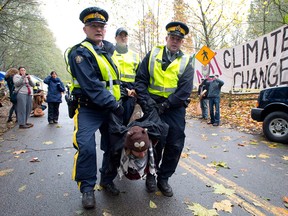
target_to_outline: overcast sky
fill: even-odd
[[[44,17],[47,21],[49,27],[54,34],[56,41],[58,47],[64,52],[67,48],[72,46],[82,41],[86,37],[82,29],[83,25],[79,19],[79,15],[83,9],[91,6],[95,6],[95,2],[94,4],[89,3],[89,1],[63,0],[39,0],[43,2],[41,7]],[[108,26],[105,40],[110,40],[113,44],[115,39],[114,40],[115,28]],[[105,10],[105,5],[103,7]]]

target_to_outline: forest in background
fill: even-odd
[[[111,16],[118,17],[119,22],[124,25],[132,19],[127,20],[127,11],[137,9],[138,14],[137,18],[133,19],[134,24],[129,23],[131,33],[129,38],[130,46],[143,57],[155,45],[164,43],[165,33],[162,27],[166,25],[167,20],[177,20],[187,23],[191,30],[184,43],[183,50],[188,53],[196,53],[204,44],[213,49],[220,49],[234,46],[244,42],[258,37],[268,33],[287,23],[288,0],[241,0],[236,2],[231,0],[220,0],[216,1],[206,0],[187,1],[183,0],[176,0],[166,1],[162,0],[148,1],[131,0],[127,1],[112,0],[100,1],[95,0],[95,5],[110,2],[111,8],[107,8],[111,12]],[[0,70],[5,71],[12,67],[26,66],[28,72],[42,78],[46,77],[52,70],[56,70],[63,80],[70,80],[69,74],[67,73],[62,51],[57,47],[55,37],[49,27],[40,10],[40,2],[36,0],[0,0]],[[115,5],[119,5],[115,11]]]

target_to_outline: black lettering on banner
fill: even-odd
[[[286,57],[281,59],[280,60],[280,85],[287,84],[288,84],[288,80],[285,80],[284,79],[285,76],[282,74],[286,74],[286,77],[288,79],[288,74],[287,76],[288,70],[288,62],[286,62],[286,65],[285,62],[286,61],[288,61],[288,57]]]
[[[264,89],[265,87],[266,89],[266,85],[267,75],[268,67],[266,64],[266,73],[263,73],[265,72],[261,69],[263,68],[260,68],[259,77],[258,84],[257,88],[258,87],[259,90],[261,87],[261,83]]]
[[[254,63],[257,63],[258,61],[258,42],[257,39],[252,47],[251,46],[248,42],[247,45],[247,64],[245,65],[249,65],[251,63],[249,62],[250,56],[250,51],[252,54],[255,50],[256,54],[255,52],[255,59]]]
[[[275,35],[274,42],[273,56],[274,58],[277,54],[277,48],[278,38],[278,34],[281,33],[281,30],[277,30],[279,31],[272,32],[271,35],[273,38]]]
[[[227,69],[231,67],[231,58],[229,62],[228,59],[231,55],[229,52],[229,50],[225,50],[223,54],[223,60],[225,68]],[[228,64],[227,62],[228,60]]]
[[[287,29],[288,31],[288,26],[286,26],[285,28],[284,26],[283,32],[282,47],[281,51],[283,52],[287,50],[288,50],[288,43],[287,45],[288,38],[288,34]],[[285,45],[286,43],[286,47]]]
[[[233,55],[233,68],[236,68],[241,67],[241,64],[236,65],[236,61],[235,52],[235,48],[231,49],[234,51],[232,51]]]
[[[249,87],[249,74],[250,76],[249,69],[246,74],[246,77],[242,71],[242,82],[241,87],[243,90],[244,86],[245,85],[246,85],[246,89],[250,88]],[[244,80],[245,78],[245,82]]]
[[[243,66],[245,66],[245,58],[246,60],[245,55],[246,57],[245,52],[245,45],[242,45],[242,50],[243,56],[242,54],[243,58],[242,56],[243,60]]]
[[[262,46],[262,50],[260,60],[261,63],[263,60],[263,55],[266,54],[266,60],[270,59],[269,58],[269,50],[267,37],[264,37],[263,40]]]
[[[278,63],[274,62],[270,65],[268,72],[268,80],[267,78],[268,86],[271,87],[276,86],[278,82],[277,66],[277,64]],[[272,84],[272,82],[270,82],[274,80],[270,79],[271,77],[271,75],[272,73],[272,77],[276,79],[275,80]],[[273,71],[272,67],[276,67],[275,68]]]
[[[257,89],[257,81],[258,83],[257,72],[255,68],[254,68],[252,72],[250,83],[250,87],[248,88],[252,89],[253,87],[252,86],[254,85],[254,89]]]

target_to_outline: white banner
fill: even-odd
[[[195,72],[194,81],[195,85],[199,84],[202,77],[210,74],[219,75],[219,78],[225,82],[224,86],[222,88],[222,92],[245,93],[259,92],[259,90],[274,86],[288,84],[288,25],[285,25],[280,28],[255,40],[227,49],[216,50],[216,55],[205,68],[196,58],[195,61]]]

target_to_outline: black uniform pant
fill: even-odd
[[[172,176],[176,169],[183,149],[185,140],[185,115],[186,114],[185,107],[179,107],[181,108],[170,109],[165,112],[160,116],[161,120],[165,122],[169,125],[169,129],[165,144],[159,142],[156,146],[156,164],[158,167],[157,174],[159,179],[168,180],[168,178]]]

